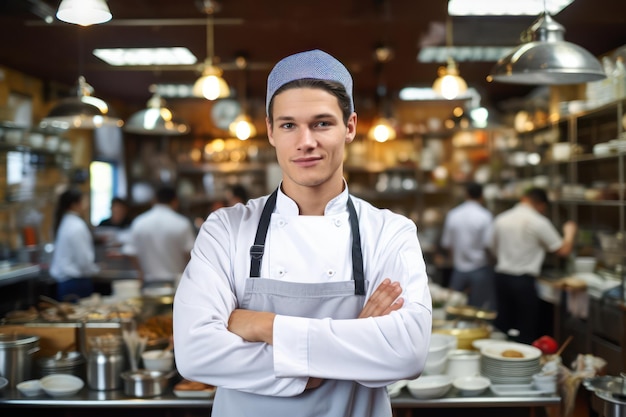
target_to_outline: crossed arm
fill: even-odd
[[[240,309],[236,309],[231,313],[228,324],[228,330],[237,335],[250,342],[264,342],[270,345],[273,345],[273,325],[276,314],[271,312],[264,312]],[[365,305],[358,318],[362,318],[382,316],[386,315],[401,308],[404,302],[403,298],[398,298],[402,292],[399,282],[392,282],[387,278],[379,286],[368,300]],[[307,385],[307,389],[315,388],[321,384],[322,379],[318,378],[310,378]]]

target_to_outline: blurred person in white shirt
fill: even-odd
[[[175,287],[178,280],[190,258],[190,252],[193,246],[196,236],[192,223],[188,218],[177,212],[179,202],[176,190],[172,186],[164,185],[157,189],[153,206],[147,211],[137,216],[132,222],[126,244],[122,247],[122,253],[135,258],[144,287],[155,286],[166,286]]]
[[[59,196],[55,212],[54,227],[54,250],[51,261],[49,271],[50,276],[56,281],[57,291],[56,296],[59,301],[67,300],[73,297],[83,298],[91,295],[94,291],[93,276],[101,270],[95,261],[95,250],[94,237],[87,223],[83,218],[87,210],[87,200],[81,190],[74,188],[69,188]]]
[[[466,184],[465,201],[448,212],[444,224],[440,245],[451,253],[453,268],[450,280],[449,287],[454,290],[468,293],[468,305],[484,309],[494,310],[496,306],[494,282],[494,273],[489,248],[490,229],[492,225],[493,215],[482,203],[482,185],[474,182]]]

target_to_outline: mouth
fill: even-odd
[[[306,157],[296,158],[292,161],[295,165],[302,167],[308,167],[316,165],[317,163],[323,159],[321,156],[310,156]]]

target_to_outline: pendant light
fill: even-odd
[[[87,129],[92,129],[103,126],[109,125],[121,127],[124,124],[122,120],[110,114],[108,104],[100,99],[92,95],[94,90],[86,81],[84,76],[79,76],[78,81],[77,96],[63,99],[58,102],[41,122],[42,127],[51,127],[63,129],[70,129],[74,128]]]
[[[378,84],[376,92],[376,96],[378,115],[373,121],[368,133],[368,138],[382,143],[387,141],[396,139],[396,129],[394,120],[390,116],[391,112],[387,100],[387,88],[384,80],[383,73],[384,65],[393,58],[393,50],[389,47],[385,46],[381,46],[375,49],[376,69]]]
[[[522,34],[521,39],[523,43],[498,61],[487,79],[500,82],[524,84],[547,85],[577,84],[600,80],[606,78],[601,63],[584,48],[564,40],[564,27],[553,19],[548,12],[544,11],[529,28]]]
[[[104,23],[112,19],[112,15],[108,6],[105,0],[62,0],[57,11],[56,16],[59,20],[69,23],[85,26],[96,24]]]
[[[139,111],[135,113],[129,118],[124,126],[124,130],[131,133],[146,135],[163,135],[174,136],[186,134],[190,129],[185,123],[179,122],[174,120],[172,112],[165,106],[165,101],[156,91],[156,86],[152,85],[150,90],[153,94],[147,104],[147,108]]]
[[[438,68],[438,77],[434,82],[432,88],[438,95],[450,100],[454,99],[462,95],[466,92],[468,87],[466,82],[459,74],[458,68],[453,58],[449,55],[448,59],[447,66]],[[453,38],[451,18],[448,16],[446,20],[446,45],[448,50],[451,50],[452,46],[452,36]]]
[[[202,76],[196,81],[193,87],[193,95],[197,97],[203,97],[209,100],[213,100],[230,96],[230,90],[227,83],[222,77],[223,71],[218,67],[213,65],[214,49],[214,21],[213,14],[216,9],[212,7],[205,7],[204,10],[207,15],[207,56],[205,60],[203,72]]]
[[[235,61],[238,68],[242,69],[241,84],[240,88],[241,94],[240,102],[242,111],[240,115],[230,124],[229,129],[230,133],[232,134],[242,141],[250,138],[256,136],[256,129],[249,115],[249,111],[247,97],[247,68],[248,64],[247,60],[244,56],[240,56]]]

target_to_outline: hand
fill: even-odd
[[[318,388],[324,380],[322,378],[310,377],[305,388],[305,390],[308,390]]]
[[[228,330],[233,333],[241,337],[245,340],[251,342],[264,342],[271,345],[273,342],[273,324],[276,314],[269,312],[264,312],[241,309],[236,309],[230,314],[228,325]]]
[[[571,221],[567,221],[563,226],[563,232],[564,236],[573,238],[577,231],[577,225],[575,222]]]
[[[402,294],[402,289],[397,281],[392,283],[390,279],[386,278],[373,293],[366,303],[358,318],[375,317],[387,315],[391,312],[400,309],[405,301],[401,298],[397,298]]]

